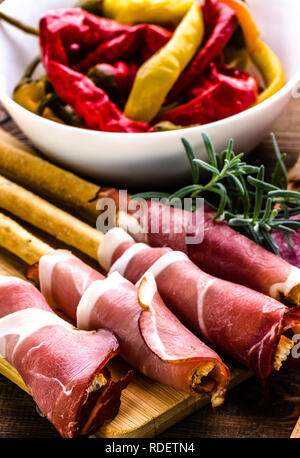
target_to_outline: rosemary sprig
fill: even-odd
[[[193,185],[186,186],[171,194],[151,192],[137,194],[131,197],[149,199],[153,197],[167,197],[170,205],[174,199],[189,197],[196,198],[201,196],[205,199],[205,203],[216,210],[215,219],[225,220],[231,227],[250,238],[255,242],[277,254],[279,253],[279,249],[272,235],[272,230],[278,230],[284,232],[288,244],[292,247],[289,236],[295,233],[295,229],[300,228],[300,219],[289,219],[293,216],[300,214],[300,193],[287,190],[288,184],[287,171],[285,165],[285,154],[281,154],[274,133],[271,137],[277,161],[272,176],[271,183],[265,181],[265,173],[264,166],[256,167],[243,161],[243,154],[236,155],[233,151],[233,141],[230,140],[227,149],[216,155],[212,142],[204,132],[202,136],[208,158],[208,162],[196,158],[190,144],[186,139],[181,139],[191,166]],[[200,183],[200,168],[212,174],[207,183]]]

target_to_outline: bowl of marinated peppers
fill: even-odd
[[[82,3],[78,6],[47,11],[41,18],[37,30],[15,21],[15,25],[30,33],[35,34],[39,40],[40,56],[30,63],[18,85],[14,88],[13,99],[20,105],[38,115],[56,122],[98,131],[138,133],[172,130],[199,125],[204,125],[230,117],[261,103],[281,89],[285,82],[284,71],[279,59],[271,48],[262,40],[246,4],[239,0],[206,0],[200,4],[193,0],[122,0],[96,0]],[[41,62],[46,73],[36,79],[35,70]],[[256,69],[255,74],[247,71],[249,60]],[[13,18],[1,14],[2,19],[14,22]]]

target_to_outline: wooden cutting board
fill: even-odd
[[[121,407],[119,413],[112,421],[101,427],[93,437],[120,438],[145,438],[154,437],[210,402],[209,398],[198,399],[190,396],[169,386],[155,382],[144,376],[136,373],[133,380],[123,392],[121,400]],[[24,264],[16,258],[3,250],[0,250],[0,274],[13,275],[23,278]],[[0,357],[0,373],[26,391],[26,386],[17,371],[4,359]],[[231,388],[247,379],[252,375],[250,371],[243,369],[232,369]],[[109,364],[113,376],[118,377],[125,374],[129,368],[121,359],[117,358]],[[55,245],[52,238],[51,245]]]

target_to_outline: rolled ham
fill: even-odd
[[[99,197],[105,199],[110,198],[115,202],[117,209],[120,209],[117,220],[117,225],[123,228],[133,236],[137,242],[143,242],[155,247],[167,247],[186,253],[193,262],[206,272],[214,276],[246,286],[278,300],[283,299],[295,306],[300,306],[300,269],[290,264],[283,259],[266,250],[249,239],[229,227],[226,222],[214,221],[214,212],[206,206],[204,213],[204,229],[202,222],[199,228],[199,211],[193,213],[177,208],[173,208],[158,202],[148,201],[136,206],[129,199],[127,195],[123,196],[115,189],[101,190]],[[187,236],[197,240],[197,235],[204,230],[204,240],[199,235],[200,243],[187,243]]]
[[[131,377],[130,373],[124,378],[115,383],[112,379],[109,370],[105,367],[107,362],[119,352],[119,346],[117,340],[109,330],[100,330],[96,332],[79,331],[58,316],[53,312],[40,292],[29,283],[17,278],[0,276],[0,353],[20,374],[39,408],[64,438],[70,438],[91,434],[107,420],[115,416],[119,410],[121,392],[127,385]]]
[[[164,301],[172,311],[186,326],[221,350],[253,370],[263,382],[270,375],[272,368],[279,370],[293,346],[293,342],[282,334],[300,322],[299,317],[294,314],[284,305],[269,297],[248,288],[212,276],[202,271],[182,251],[174,251],[167,247],[161,248],[154,248],[142,243],[137,243],[126,233],[120,228],[113,228],[104,237],[98,252],[100,264],[113,275],[116,271],[133,283],[138,282],[142,276],[150,272],[154,275],[159,292]]]
[[[40,286],[47,299],[55,300],[57,307],[71,316],[76,314],[78,327],[85,329],[105,328],[115,333],[120,344],[120,354],[125,361],[148,377],[182,390],[191,395],[202,396],[211,395],[212,406],[219,406],[223,401],[230,375],[229,371],[217,354],[182,325],[164,304],[157,290],[153,274],[146,275],[138,288],[116,272],[105,280],[102,276],[97,280],[89,281],[100,274],[93,273],[80,259],[65,251],[58,251],[41,258],[38,266]],[[74,284],[78,286],[74,295]]]

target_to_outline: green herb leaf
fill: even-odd
[[[202,133],[202,137],[205,145],[206,151],[210,161],[211,165],[217,169],[218,167],[218,163],[216,153],[214,149],[213,145],[208,136],[206,133]]]
[[[225,208],[227,200],[227,193],[226,189],[224,185],[220,183],[216,183],[218,184],[214,185],[213,189],[218,188],[220,192],[220,198],[219,207],[214,218],[215,220],[221,217],[221,215],[223,215]]]
[[[290,199],[299,200],[300,198],[300,193],[296,191],[280,190],[273,190],[268,193],[269,197],[276,198]]]
[[[217,168],[202,160],[198,159],[194,159],[194,162],[206,170],[214,174],[218,174],[219,172]]]
[[[198,185],[194,184],[196,185],[191,185],[181,189],[169,196],[170,201],[171,200],[177,198],[183,198],[192,194],[199,192],[201,192],[203,187],[200,185]]]

